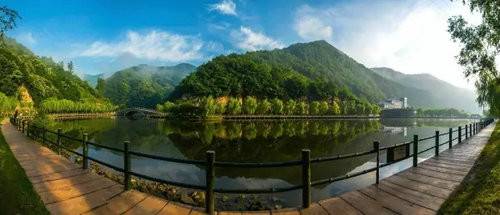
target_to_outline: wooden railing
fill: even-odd
[[[28,121],[11,118],[11,123],[17,126],[19,130],[34,140],[39,140],[43,143],[55,146],[57,151],[65,150],[83,158],[82,168],[87,169],[89,160],[115,170],[124,174],[124,190],[130,189],[131,176],[137,177],[152,181],[185,188],[204,190],[206,194],[205,205],[207,213],[213,214],[215,210],[215,193],[251,194],[275,193],[296,190],[302,190],[302,208],[308,208],[311,203],[311,187],[330,183],[347,179],[369,173],[375,172],[374,182],[378,184],[380,179],[380,168],[394,164],[411,157],[415,168],[418,164],[418,155],[434,149],[434,155],[439,157],[440,147],[447,144],[449,148],[453,148],[453,141],[458,140],[458,144],[462,143],[463,138],[467,139],[478,133],[482,129],[494,121],[491,119],[485,119],[478,122],[460,126],[456,129],[450,128],[447,133],[441,133],[437,130],[433,136],[421,138],[417,135],[413,135],[413,141],[381,147],[379,141],[374,141],[372,150],[340,155],[316,158],[310,158],[310,149],[302,149],[301,154],[301,160],[296,160],[280,162],[236,162],[216,161],[216,155],[214,151],[206,151],[206,160],[197,160],[181,159],[148,154],[129,150],[129,141],[124,141],[123,148],[115,148],[88,141],[88,135],[84,133],[82,139],[69,136],[62,133],[62,129],[51,131],[43,127],[36,126]],[[284,187],[260,189],[223,189],[215,187],[216,176],[215,167],[247,168],[264,168],[287,167],[302,166],[302,182],[298,185]],[[131,171],[130,155],[170,162],[205,166],[206,178],[204,185],[200,185],[167,180]],[[375,153],[376,159],[375,167],[340,176],[311,181],[311,164],[358,157]],[[113,165],[89,156],[88,151],[89,145],[117,152],[123,154],[123,167]],[[79,142],[82,146],[82,153],[78,152],[63,145],[63,139]],[[434,146],[421,150],[418,143],[432,139],[436,142]],[[393,158],[394,150],[400,147],[405,149],[405,156],[398,159]],[[380,156],[382,150],[387,150],[387,161],[381,165]],[[48,139],[47,134],[57,135],[55,141]],[[442,136],[448,136],[447,141],[441,142]],[[410,155],[410,144],[414,148]]]

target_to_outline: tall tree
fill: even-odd
[[[474,77],[476,79],[475,84],[479,95],[477,101],[484,106],[489,106],[492,115],[500,116],[500,78],[496,61],[500,59],[500,0],[462,0],[464,4],[468,5],[471,11],[480,13],[483,21],[477,25],[471,25],[460,15],[449,18],[449,31],[453,40],[461,43],[462,47],[458,57],[458,63],[465,68],[464,74],[468,78]]]
[[[6,7],[7,6],[0,6],[0,37],[4,37],[5,32],[12,29],[16,26],[16,20],[20,17],[17,11],[11,9]]]
[[[72,61],[70,61],[67,65],[68,71],[71,73],[73,73],[74,69],[74,65]]]

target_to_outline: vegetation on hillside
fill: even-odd
[[[7,97],[4,93],[0,92],[0,118],[2,118],[12,113],[15,109],[18,103],[16,99],[12,97]]]
[[[58,113],[98,113],[111,112],[115,111],[117,107],[108,102],[104,101],[87,100],[77,101],[73,101],[65,99],[48,98],[41,103],[40,107],[40,111],[45,114]]]
[[[249,52],[245,54],[235,54],[217,57],[199,67],[196,72],[184,79],[170,96],[171,100],[186,98],[210,96],[217,97],[226,96],[241,97],[252,96],[262,99],[271,99],[276,98],[284,100],[292,99],[297,100],[317,101],[325,100],[330,101],[337,97],[341,100],[364,100],[375,103],[385,98],[396,97],[409,97],[410,104],[421,107],[429,107],[436,103],[428,92],[405,86],[384,78],[365,67],[324,41],[316,41],[311,43],[295,44],[287,48],[268,51]]]
[[[439,211],[439,214],[500,214],[500,124],[497,125],[489,141],[481,153],[475,165],[454,193],[448,198]]]
[[[417,116],[420,117],[442,117],[461,118],[466,118],[471,116],[471,115],[463,111],[461,111],[453,108],[445,109],[447,108],[443,109],[417,109]]]
[[[163,66],[159,67],[144,65],[135,66],[117,72],[104,81],[100,78],[97,82],[97,88],[103,95],[111,100],[114,104],[130,107],[155,107],[155,105],[165,101],[167,97],[174,88],[181,80],[195,69],[195,67],[189,64],[180,64],[175,66]]]
[[[474,78],[478,96],[477,100],[482,106],[489,106],[490,114],[500,116],[500,75],[497,64],[500,56],[500,0],[464,0],[463,3],[468,5],[472,12],[477,12],[481,15],[482,21],[479,25],[471,25],[461,16],[455,16],[449,19],[449,31],[454,41],[458,41],[463,45],[458,56],[458,63],[464,67],[464,73],[467,78]]]
[[[245,97],[244,99],[236,97],[220,97],[217,99],[210,97],[199,97],[191,99],[179,100],[177,104],[168,101],[162,105],[157,105],[157,110],[169,113],[174,116],[185,117],[205,117],[223,115],[359,115],[378,114],[380,110],[378,106],[366,102],[355,100],[341,100],[335,97],[332,101],[324,100],[309,101],[307,100],[293,100],[295,99],[282,100],[277,98],[269,99],[260,99],[250,96]]]
[[[2,211],[1,214],[49,214],[37,193],[35,192],[31,183],[27,177],[24,171],[10,150],[1,132],[0,133],[0,207]]]

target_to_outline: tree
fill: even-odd
[[[250,115],[254,114],[257,108],[258,103],[256,99],[254,97],[248,96],[247,96],[243,102],[243,112],[246,114],[250,114]]]
[[[73,73],[74,69],[74,65],[72,61],[70,61],[67,65],[68,71],[71,73]]]
[[[284,108],[284,113],[288,115],[291,115],[295,113],[296,102],[292,99],[290,99],[285,103]]]
[[[204,116],[211,116],[215,114],[216,113],[217,105],[216,101],[210,96],[202,99],[202,102],[201,100],[202,105],[201,105],[204,111],[204,113],[203,111]]]
[[[1,6],[3,7],[0,7],[0,38],[3,38],[6,31],[13,29],[16,25],[16,20],[20,17],[17,11],[10,9],[5,6]]]
[[[320,109],[320,114],[323,115],[327,115],[329,110],[329,105],[327,101],[322,101],[320,104],[319,111]]]
[[[284,110],[284,106],[283,101],[277,98],[275,98],[271,100],[272,107],[271,110],[272,108],[272,113],[276,115],[280,115],[283,114]]]
[[[228,102],[228,103],[226,107],[226,113],[233,115],[237,115],[241,113],[241,100],[237,98],[231,97]]]
[[[500,49],[500,0],[464,0],[463,3],[468,5],[472,12],[480,12],[483,21],[478,25],[470,25],[461,15],[452,17],[448,20],[449,24],[448,30],[452,37],[453,41],[462,43],[462,47],[458,56],[458,63],[464,67],[464,73],[466,78],[470,78],[474,77],[476,79],[475,83],[478,94],[477,101],[483,106],[489,106],[492,115],[500,116],[500,77],[496,63],[499,59]]]
[[[320,102],[316,101],[314,101],[310,104],[309,113],[312,115],[319,115],[320,113]]]
[[[331,113],[335,115],[340,115],[341,113],[341,109],[339,105],[339,102],[335,100],[332,102],[331,109]]]
[[[301,115],[307,115],[308,113],[308,105],[305,101],[301,101],[297,103],[296,102],[296,106],[295,110],[296,114]]]
[[[271,110],[271,103],[266,99],[264,99],[260,101],[257,108],[256,112],[259,114],[266,115],[264,114],[269,114]]]

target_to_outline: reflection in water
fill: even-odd
[[[204,160],[206,150],[215,150],[217,161],[264,162],[299,160],[302,149],[310,149],[312,158],[371,150],[375,140],[380,141],[382,146],[390,145],[411,140],[413,134],[431,137],[436,129],[446,133],[448,128],[469,123],[463,120],[425,120],[407,119],[361,120],[262,121],[188,122],[153,120],[103,119],[63,121],[49,125],[54,129],[61,127],[66,134],[80,138],[84,131],[88,133],[90,141],[114,147],[121,148],[124,140],[131,141],[130,150],[169,157]],[[301,183],[301,168],[297,167],[244,169],[238,168],[216,168],[216,187],[229,189],[282,187]],[[205,181],[204,166],[179,164],[132,156],[132,171],[169,180],[203,185]],[[321,163],[312,165],[312,180],[334,177],[374,167],[374,154],[355,158]],[[373,173],[343,181],[313,188],[313,200],[318,200],[369,184],[373,183]],[[122,154],[107,150],[90,147],[89,155],[98,159],[104,160],[117,166],[122,166]],[[284,201],[284,206],[295,206],[300,203],[299,190],[275,195],[273,196]],[[432,142],[422,142],[422,149],[432,146]],[[81,150],[79,143],[72,143],[71,147]],[[391,170],[405,168],[404,162]]]

